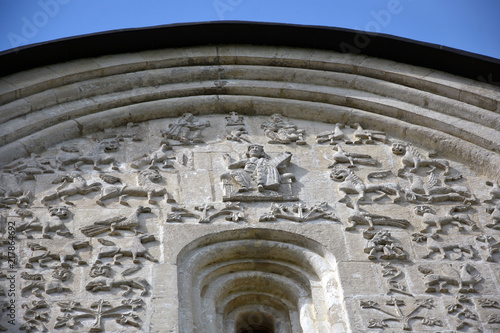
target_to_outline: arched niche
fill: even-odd
[[[339,326],[347,331],[348,324],[345,318],[345,310],[341,296],[335,257],[319,243],[298,234],[277,230],[251,228],[206,235],[188,244],[179,254],[177,258],[179,298],[179,324],[183,332],[221,332],[234,333],[236,328],[244,330],[242,322],[249,318],[247,313],[262,314],[262,321],[266,323],[261,329],[270,329],[270,322],[274,323],[273,332],[339,332]]]

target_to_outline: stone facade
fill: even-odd
[[[0,332],[238,332],[496,332],[500,330],[500,155],[500,88],[423,68],[363,56],[304,49],[223,45],[150,51],[85,59],[38,68],[1,78],[0,117],[2,271],[0,285],[3,295]]]

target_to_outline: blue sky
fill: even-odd
[[[143,27],[175,23],[226,20],[236,20],[289,23],[347,28],[383,33],[451,47],[500,59],[500,0],[294,0],[0,0],[0,51],[24,45],[66,37],[117,29]]]

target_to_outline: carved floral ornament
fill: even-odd
[[[150,330],[142,324],[149,322],[155,297],[165,297],[165,290],[155,281],[165,262],[175,262],[178,250],[192,234],[209,234],[215,230],[243,230],[255,228],[286,229],[298,233],[315,234],[324,248],[332,251],[346,262],[345,267],[327,269],[352,270],[349,263],[360,262],[381,282],[376,290],[361,291],[359,302],[340,306],[344,322],[349,320],[348,306],[362,319],[362,329],[400,329],[408,331],[457,329],[471,326],[490,333],[498,328],[500,311],[495,297],[500,273],[494,266],[500,261],[500,207],[499,184],[476,175],[464,166],[410,143],[394,139],[385,132],[357,122],[333,124],[292,119],[283,115],[249,116],[233,111],[225,115],[198,115],[187,113],[178,118],[159,119],[96,133],[56,145],[40,154],[20,159],[3,166],[0,176],[0,230],[4,250],[16,242],[14,265],[19,281],[19,329],[26,331],[104,331],[117,329]],[[215,302],[223,318],[245,318],[245,301],[257,306],[256,298],[265,299],[267,312],[301,327],[317,327],[306,305],[284,294],[296,290],[323,310],[334,305],[310,296],[307,267],[296,269],[277,253],[276,262],[264,255],[250,241],[238,250],[243,261],[251,252],[257,260],[269,260],[275,267],[266,272],[268,280],[260,281],[259,268],[240,267],[237,256],[227,262],[227,269],[241,272],[232,276],[214,263],[206,264],[215,272],[202,278],[224,281],[253,281],[258,295],[225,296],[227,304],[217,298],[219,289],[208,283],[202,300],[207,307]],[[265,288],[280,281],[286,285],[279,293]],[[265,246],[270,251],[285,245],[274,244],[271,236]],[[285,244],[291,255],[299,245],[291,240]],[[206,313],[198,313],[193,321],[211,317]],[[333,323],[335,315],[325,310],[324,315]],[[331,282],[332,286],[343,284],[342,278]],[[345,323],[345,330],[360,330]],[[7,279],[0,277],[0,289]],[[10,267],[2,262],[2,271]]]

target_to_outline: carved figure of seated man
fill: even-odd
[[[272,159],[267,156],[264,151],[263,146],[257,145],[249,145],[246,154],[246,158],[235,162],[229,161],[228,166],[229,169],[243,169],[232,171],[227,174],[221,175],[222,179],[233,179],[240,187],[237,192],[244,192],[257,189],[260,193],[265,190],[278,191],[281,181],[285,179],[293,179],[294,175],[289,173],[281,174],[280,169],[285,167],[289,164],[292,154],[288,152],[283,153]],[[227,154],[225,158],[230,158]]]
[[[168,139],[178,140],[182,143],[186,144],[195,143],[199,143],[203,142],[201,139],[201,132],[203,128],[211,126],[208,121],[203,122],[199,122],[195,120],[193,114],[189,113],[185,113],[175,124],[169,124],[168,130],[162,131],[163,136]]]

